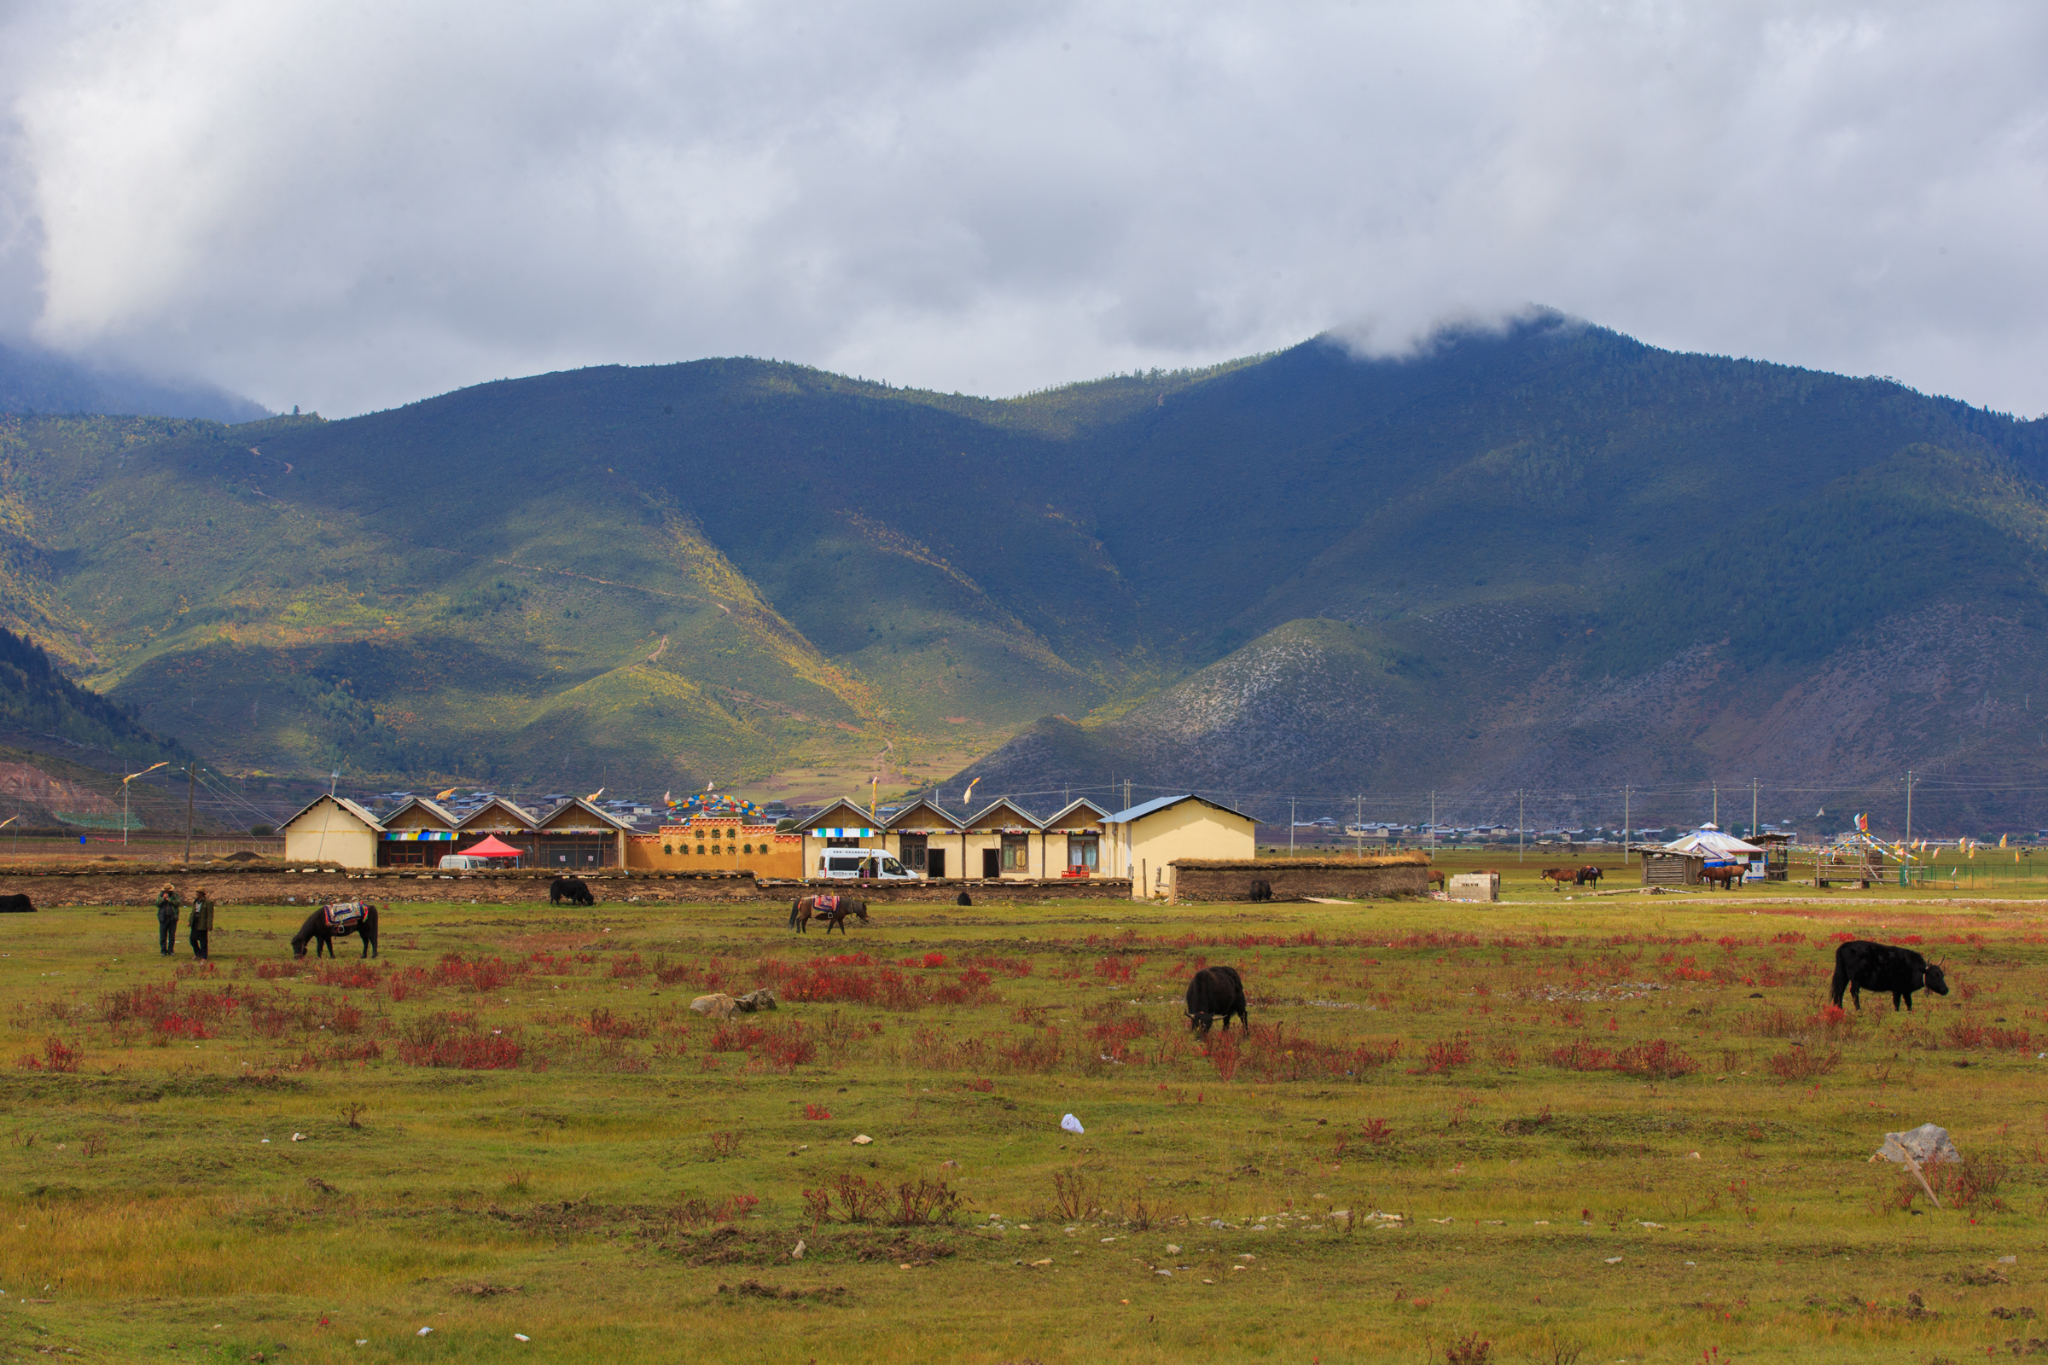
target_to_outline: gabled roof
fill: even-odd
[[[456,817],[435,802],[426,798],[414,796],[407,799],[389,815],[385,819],[383,828],[394,828],[398,818],[416,807],[426,812],[445,827],[452,830],[458,823]]]
[[[1007,797],[1000,797],[963,822],[962,827],[969,830],[992,824],[1006,826],[1019,825],[1028,827],[1034,831],[1042,828],[1038,819],[1024,811]],[[1005,811],[1013,818],[1000,818]]]
[[[536,825],[531,815],[505,798],[493,797],[461,821],[456,828],[466,831],[501,827],[508,820],[518,830],[532,830]]]
[[[930,799],[920,798],[890,817],[886,824],[889,829],[897,829],[909,826],[940,825],[952,830],[964,828],[960,818],[945,810]]]
[[[1074,801],[1044,822],[1043,827],[1048,830],[1067,827],[1079,823],[1099,823],[1109,819],[1109,811],[1085,797]],[[1079,812],[1084,817],[1078,821],[1072,818]]]
[[[630,823],[621,819],[581,798],[572,798],[559,804],[537,823],[536,828],[546,830],[553,826],[558,820],[579,811],[613,829],[629,829],[634,827]]]
[[[1135,805],[1106,818],[1105,823],[1128,823],[1186,802],[1195,801],[1219,811],[1256,823],[1253,817],[1229,807],[1193,794],[1163,797]]]
[[[323,802],[332,804],[365,824],[373,831],[381,833],[385,827],[377,818],[366,809],[350,799],[321,794],[286,820],[279,829],[287,828]]]
[[[829,804],[818,813],[798,826],[799,831],[808,832],[820,828],[844,828],[849,827],[882,829],[884,823],[849,798],[841,798]]]

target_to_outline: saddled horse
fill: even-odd
[[[309,942],[315,942],[315,957],[323,951],[331,958],[335,956],[333,942],[336,937],[359,935],[363,945],[362,958],[378,956],[379,911],[377,905],[357,902],[323,904],[311,914],[290,940],[295,957],[304,958]]]
[[[1575,884],[1582,886],[1590,884],[1597,885],[1604,876],[1604,871],[1598,865],[1585,865],[1578,869],[1575,878]]]
[[[846,932],[845,921],[849,916],[857,916],[863,924],[869,923],[870,919],[865,902],[838,895],[823,894],[800,897],[793,902],[789,918],[790,927],[796,932],[806,933],[808,922],[815,917],[824,923],[826,934],[836,926],[844,936]]]

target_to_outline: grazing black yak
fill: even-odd
[[[0,913],[22,913],[35,912],[36,908],[26,894],[0,895]]]
[[[1220,966],[1204,968],[1192,977],[1186,993],[1186,1012],[1192,1030],[1203,1037],[1207,1035],[1214,1019],[1221,1016],[1226,1033],[1234,1014],[1249,1028],[1247,1003],[1240,975],[1233,967]]]
[[[1913,1009],[1912,994],[1923,989],[1945,996],[1949,992],[1941,966],[1929,964],[1919,952],[1907,948],[1854,939],[1838,946],[1830,996],[1834,1005],[1840,1008],[1846,990],[1860,1011],[1860,991],[1891,994],[1896,1012],[1902,1000],[1908,1013]]]
[[[550,904],[559,905],[565,901],[576,906],[591,906],[595,903],[593,895],[586,883],[579,878],[565,876],[554,879],[550,889]]]
[[[1258,902],[1269,902],[1272,898],[1272,892],[1269,881],[1265,879],[1257,879],[1251,882],[1248,894],[1249,901]]]
[[[956,905],[962,907],[971,907],[973,903],[971,895],[963,889],[956,898]]]
[[[305,957],[308,942],[318,940],[314,949],[316,958],[323,950],[327,956],[334,957],[333,938],[356,934],[360,936],[363,946],[362,958],[378,956],[379,908],[373,904],[346,902],[322,905],[309,916],[290,941],[295,957]]]

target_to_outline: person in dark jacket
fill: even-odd
[[[160,890],[157,905],[157,915],[159,930],[160,955],[174,956],[176,932],[181,902],[180,894],[175,886],[167,883]]]
[[[202,961],[210,959],[209,939],[214,923],[214,906],[206,889],[200,888],[194,894],[189,920],[189,939],[194,956]]]

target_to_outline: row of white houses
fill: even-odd
[[[646,834],[580,799],[538,815],[500,798],[459,819],[429,800],[415,797],[381,818],[348,798],[323,795],[295,814],[283,827],[287,858],[361,868],[438,868],[441,856],[463,852],[487,839],[519,851],[515,865],[568,872],[597,870],[747,872],[765,879],[804,880],[822,877],[828,850],[870,849],[931,880],[985,881],[1107,877],[1131,880],[1133,896],[1172,895],[1172,864],[1179,859],[1248,859],[1256,856],[1253,817],[1192,794],[1164,797],[1113,812],[1082,798],[1047,817],[1037,817],[1007,796],[971,814],[955,814],[931,799],[918,800],[882,820],[850,799],[839,799],[790,831],[732,816],[700,815]]]
[[[895,857],[907,869],[933,879],[1023,880],[1104,876],[1131,879],[1134,897],[1170,893],[1171,865],[1177,859],[1248,859],[1255,856],[1255,821],[1249,816],[1192,793],[1155,799],[1112,813],[1088,799],[1076,800],[1048,817],[1036,817],[1006,796],[971,815],[956,815],[930,799],[917,800],[880,822],[852,800],[840,799],[803,824],[806,875],[816,876],[829,848],[872,848]]]

